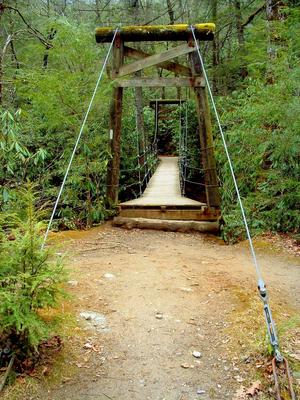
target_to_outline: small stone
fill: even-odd
[[[84,319],[88,320],[88,321],[92,319],[92,315],[87,313],[82,313],[80,314]]]
[[[163,314],[161,313],[157,313],[155,316],[155,318],[160,320],[163,319]]]
[[[87,321],[89,326],[96,327],[98,332],[99,331],[104,332],[108,332],[109,328],[107,327],[107,323],[105,315],[92,311],[84,311],[79,314],[80,316],[81,317]]]
[[[188,287],[181,287],[180,290],[184,292],[192,292],[193,291],[190,287],[186,288]]]
[[[106,273],[102,276],[105,278],[111,280],[115,278],[115,276],[111,273]]]
[[[241,383],[245,381],[244,380],[241,376],[237,375],[238,376],[234,376],[234,378],[237,382]]]
[[[185,363],[181,364],[181,367],[185,369],[187,369],[191,366],[188,365],[190,364]]]
[[[75,287],[78,286],[78,281],[74,280],[71,280],[67,282],[69,286]]]
[[[192,355],[196,358],[200,358],[202,356],[201,352],[197,351],[193,351]]]

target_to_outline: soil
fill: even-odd
[[[68,254],[68,267],[70,274],[68,289],[74,298],[66,304],[64,310],[76,316],[76,326],[65,340],[66,348],[59,375],[54,384],[45,381],[29,394],[22,394],[22,399],[74,400],[85,399],[143,400],[234,399],[241,386],[248,388],[256,379],[262,379],[261,398],[272,398],[271,379],[265,373],[267,366],[265,329],[261,303],[257,295],[255,273],[247,243],[227,247],[221,240],[211,236],[144,230],[124,230],[106,225],[84,232],[64,232],[55,235],[55,242],[59,243],[60,251]],[[300,332],[299,326],[294,317],[300,310],[300,291],[299,258],[270,247],[270,243],[257,242],[258,257],[268,288],[274,315],[281,333],[280,338],[282,347],[291,360],[293,367],[298,368],[297,359],[299,354]],[[89,317],[86,312],[97,312],[98,320]]]

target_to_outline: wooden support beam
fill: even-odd
[[[218,220],[220,216],[220,211],[208,208],[198,209],[174,209],[166,207],[166,210],[151,208],[122,208],[121,205],[119,216],[129,218],[142,218],[174,220],[214,221]]]
[[[119,79],[114,82],[117,86],[125,88],[130,87],[200,87],[205,86],[205,82],[203,78],[199,77],[195,78],[190,78],[175,77],[171,78],[133,78],[126,80],[121,80]]]
[[[171,220],[140,218],[135,218],[115,217],[113,220],[113,226],[124,227],[127,229],[131,229],[135,228],[142,229],[150,229],[167,231],[180,232],[189,232],[196,231],[206,233],[219,233],[219,221],[208,221],[176,220]]]
[[[119,68],[119,74],[111,74],[115,78],[125,76],[146,68],[156,65],[169,60],[176,57],[193,52],[195,49],[194,47],[190,46],[187,43],[182,45],[172,48],[161,53],[152,55],[140,60],[138,60],[130,64],[124,65]]]
[[[163,99],[159,98],[161,99],[152,100],[149,102],[150,106],[155,106],[156,103],[160,105],[171,105],[184,103],[187,100],[183,99]]]
[[[123,87],[118,87],[113,89],[113,96],[110,109],[110,128],[113,133],[113,137],[111,141],[111,149],[112,159],[108,162],[107,177],[107,198],[110,206],[111,205],[117,204],[118,200],[119,183],[120,165],[120,150],[121,128],[122,111]],[[118,73],[119,69],[123,62],[124,57],[123,48],[124,48],[123,43],[117,36],[113,49],[113,69],[114,73]]]
[[[177,74],[185,76],[192,76],[191,69],[183,65],[173,62],[169,61],[165,61],[156,65],[156,67],[162,68],[174,73]],[[124,56],[132,58],[138,60],[143,59],[152,55],[152,54],[147,53],[130,47],[125,46],[124,49]]]
[[[206,193],[207,203],[209,207],[220,207],[220,197],[218,187],[216,164],[214,153],[212,128],[209,104],[208,99],[207,92],[205,87],[195,87],[194,91],[196,98],[196,106],[198,118],[202,162],[204,170],[204,175],[206,187]],[[192,71],[195,76],[199,76],[202,72],[198,54],[195,52],[190,54],[190,60],[192,68]]]
[[[142,26],[124,26],[119,28],[119,33],[122,40],[135,42],[146,41],[172,41],[187,40],[190,38],[191,32],[190,25],[186,24],[178,24],[176,25],[156,25],[152,26],[148,25]],[[207,41],[213,40],[215,28],[215,24],[211,23],[193,24],[196,39]],[[95,35],[97,43],[111,42],[116,28],[114,27],[103,27],[101,28],[97,28]]]

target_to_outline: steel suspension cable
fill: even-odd
[[[209,95],[211,100],[212,107],[215,114],[217,123],[221,136],[230,169],[240,208],[252,256],[256,272],[260,297],[264,305],[264,314],[266,322],[269,338],[274,351],[276,360],[281,363],[284,359],[280,353],[275,324],[273,320],[271,310],[269,305],[267,292],[265,283],[263,279],[254,248],[253,243],[248,224],[245,211],[241,197],[231,158],[229,153],[228,148],[218,112],[216,106],[204,64],[196,36],[192,24],[190,27],[199,59]]]
[[[216,106],[210,85],[199,46],[195,35],[193,26],[191,26],[191,30],[201,65],[202,70],[211,101],[212,106],[216,117],[217,123],[221,136],[228,162],[234,185],[242,215],[244,224],[249,242],[250,249],[255,267],[258,280],[262,280],[262,276],[254,248],[253,243],[248,224],[243,203],[241,199],[240,193],[235,174],[225,137],[218,112]]]
[[[92,106],[93,102],[101,80],[112,49],[118,30],[118,28],[114,31],[114,35],[105,58],[97,80],[90,102],[87,110],[84,117],[81,127],[74,146],[67,168],[56,200],[53,209],[43,240],[41,247],[42,251],[44,249],[51,227],[58,205],[60,199],[71,167],[75,154],[83,132],[86,122]]]

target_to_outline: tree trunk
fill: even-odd
[[[239,52],[240,56],[239,58],[242,64],[239,70],[239,74],[242,79],[246,78],[248,74],[247,68],[244,64],[245,60],[245,45],[244,30],[244,26],[242,22],[241,0],[235,0],[234,4],[235,6],[235,16],[236,26],[237,38],[239,46]]]
[[[167,7],[170,20],[170,24],[173,25],[174,25],[175,22],[174,17],[174,13],[172,4],[171,0],[167,0]]]
[[[2,104],[3,98],[3,79],[4,75],[3,60],[3,51],[1,48],[0,53],[0,105]],[[0,22],[5,9],[2,8],[4,1],[5,0],[0,0]],[[2,29],[0,24],[1,34],[2,36],[4,32]]]
[[[214,37],[213,44],[212,57],[213,73],[212,88],[214,93],[218,93],[218,76],[217,67],[219,63],[219,46],[218,33],[216,32]],[[217,23],[218,2],[218,0],[212,0],[212,22]]]
[[[280,33],[277,31],[276,26],[279,20],[283,20],[283,16],[281,12],[281,8],[284,4],[284,1],[272,0],[266,0],[266,15],[268,23],[268,33],[269,37],[267,53],[268,53],[269,63],[266,76],[266,80],[268,84],[273,84],[275,81],[275,76],[273,67],[277,56],[277,43],[279,40]]]
[[[47,5],[46,3],[47,11],[47,16],[49,19],[50,15],[50,0],[47,0]]]
[[[96,16],[96,21],[99,22],[100,22],[100,16],[101,18],[100,11],[100,0],[95,0],[95,4]]]
[[[235,0],[234,4],[235,6],[235,12],[236,26],[238,43],[240,48],[244,45],[244,31],[242,23],[242,19],[241,4],[240,0]]]
[[[270,21],[277,21],[281,19],[282,19],[281,8],[284,4],[284,2],[283,1],[273,0],[266,0],[266,12],[267,20]]]
[[[46,46],[46,50],[44,54],[43,61],[43,67],[46,69],[48,65],[49,55],[49,51],[51,47],[51,45],[47,45]],[[52,28],[51,29],[47,37],[47,42],[50,44],[51,42],[54,38],[57,32],[57,31]]]

